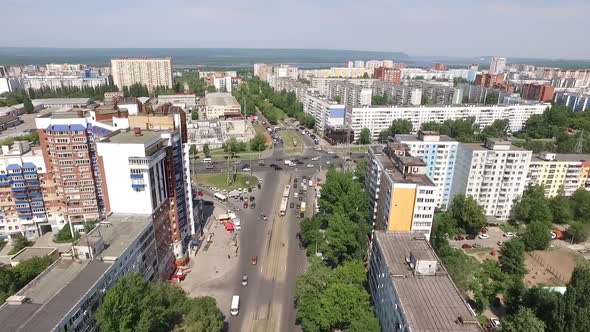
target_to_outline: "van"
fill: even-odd
[[[211,163],[212,161],[212,159],[210,158],[204,158],[202,161],[202,163]]]
[[[233,316],[237,316],[239,312],[239,303],[240,299],[238,295],[234,295],[232,298],[231,306],[230,310],[230,314]]]

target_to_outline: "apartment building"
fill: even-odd
[[[382,81],[378,81],[373,84],[373,95],[383,96],[387,96],[389,104],[394,105],[400,105],[407,106],[409,105],[418,106],[422,104],[422,96],[423,94],[422,87],[418,85],[400,85],[389,82]]]
[[[329,82],[329,89],[327,97],[332,100],[336,100],[339,98],[340,102],[341,102],[347,106],[352,107],[370,106],[372,98],[372,89],[363,87],[359,85],[353,83],[348,80],[343,81],[337,81]]]
[[[10,146],[2,146],[2,155],[0,155],[0,235],[10,238],[21,235],[30,238],[35,238],[45,233],[59,230],[65,223],[63,213],[55,209],[48,208],[56,205],[56,189],[55,184],[47,179],[48,175],[47,169],[43,159],[43,155],[39,147],[31,148],[29,141],[16,141]]]
[[[559,105],[564,106],[571,108],[575,112],[581,112],[590,109],[590,95],[587,94],[571,93],[564,91],[560,91],[555,93],[554,98],[554,102]]]
[[[489,72],[494,75],[500,74],[504,72],[506,65],[507,59],[502,57],[493,57],[491,60]]]
[[[532,156],[532,152],[512,145],[508,142],[495,139],[487,139],[484,143],[460,144],[458,149],[452,186],[450,201],[456,194],[463,194],[474,198],[483,209],[486,215],[502,220],[508,219],[515,200],[521,196],[527,185],[527,177]]]
[[[533,185],[539,185],[544,187],[546,197],[553,197],[562,194],[565,196],[571,196],[578,188],[590,189],[590,182],[589,178],[590,168],[590,155],[582,154],[560,154],[544,152],[544,153],[533,155],[530,164],[528,176],[528,182]]]
[[[345,105],[334,102],[323,96],[308,93],[304,95],[303,102],[304,112],[316,118],[315,127],[320,133],[324,133],[327,126],[334,127],[344,126],[345,110]]]
[[[110,122],[104,121],[96,121],[86,117],[82,110],[42,114],[35,119],[44,161],[47,172],[47,181],[53,181],[56,186],[56,196],[55,204],[46,205],[46,209],[55,213],[61,213],[74,230],[83,230],[84,222],[97,220],[105,216],[109,208],[109,199],[104,193],[106,184],[104,180],[105,174],[97,155],[95,143],[100,138],[126,125],[126,118],[113,118]]]
[[[297,67],[293,67],[288,65],[281,65],[278,67],[273,67],[273,75],[278,78],[290,78],[296,80],[297,80],[299,76],[298,74],[299,70]]]
[[[457,153],[459,143],[448,136],[434,132],[418,131],[417,135],[396,135],[394,138],[396,142],[407,145],[410,149],[410,155],[421,158],[426,164],[425,174],[433,181],[437,188],[435,201],[438,207],[447,208],[449,203]]]
[[[310,79],[310,84],[311,88],[316,89],[318,93],[325,96],[329,95],[332,88],[337,82],[342,82],[346,81],[362,88],[372,88],[373,84],[378,80],[372,79],[368,79],[360,78],[356,79],[334,78],[321,78],[315,77]]]
[[[370,75],[372,74],[363,67],[333,67],[328,69],[315,69],[299,70],[299,77],[301,78],[310,79],[314,77],[323,78],[363,78],[364,74]]]
[[[158,246],[153,222],[148,215],[136,215],[112,214],[92,231],[73,244],[73,255],[64,255],[31,282],[0,306],[0,322],[4,330],[11,331],[97,331],[98,327],[95,318],[96,312],[108,289],[113,286],[120,277],[137,272],[147,280],[159,280],[157,270],[159,263],[156,252]]]
[[[207,93],[205,96],[205,115],[207,119],[216,119],[223,118],[229,116],[241,116],[241,107],[237,100],[230,93],[220,92],[218,93]]]
[[[110,211],[118,213],[139,214],[153,214],[153,220],[167,222],[170,234],[156,234],[170,239],[176,261],[181,265],[186,259],[186,247],[190,233],[190,227],[188,219],[187,205],[182,155],[180,150],[182,143],[178,132],[160,132],[134,128],[134,130],[117,131],[98,142],[96,147],[106,174],[107,194],[110,201]],[[168,269],[174,266],[174,260],[168,262]]]
[[[269,77],[272,73],[273,67],[270,65],[265,64],[261,63],[257,63],[259,64],[254,64],[254,76],[259,77],[262,81],[267,81]]]
[[[368,274],[368,284],[378,320],[379,319],[382,331],[434,331],[479,332],[483,331],[473,311],[466,302],[426,238],[421,233],[394,233],[375,230],[370,251]]]
[[[371,215],[373,219],[374,229],[395,232],[408,232],[413,231],[423,233],[428,239],[430,236],[433,217],[436,206],[437,187],[425,173],[426,163],[421,159],[410,155],[410,149],[407,145],[389,141],[385,147],[375,146],[369,148],[369,160],[367,170],[366,185],[370,200]]]
[[[269,78],[269,85],[276,91],[280,91],[284,90],[288,92],[294,92],[298,101],[302,102],[305,94],[310,90],[310,87],[306,84],[290,78],[277,78],[273,76]]]
[[[549,85],[545,85],[529,83],[530,84],[522,84],[520,93],[522,98],[529,100],[533,100],[541,102],[552,102],[554,93],[554,88]]]
[[[400,84],[401,80],[401,71],[402,70],[398,69],[383,67],[379,67],[374,69],[374,78],[380,80],[390,82],[396,84]]]
[[[390,107],[347,107],[346,114],[346,125],[351,127],[355,134],[355,140],[359,138],[360,132],[363,128],[368,128],[371,132],[373,140],[377,140],[380,132],[390,126],[393,120],[400,119],[406,119],[412,122],[413,126],[414,132],[418,131],[423,123],[431,121],[441,123],[447,120],[465,119],[471,117],[475,118],[475,122],[483,128],[490,125],[496,120],[508,119],[511,132],[520,131],[523,127],[526,121],[531,115],[543,113],[549,105],[547,104],[528,104],[524,105],[501,105],[485,106],[475,105],[453,106]]]
[[[173,88],[172,69],[172,58],[123,58],[111,60],[111,71],[114,85],[122,89],[137,83],[146,85],[150,91],[158,87]]]
[[[92,77],[74,76],[26,76],[22,78],[24,87],[26,89],[39,89],[46,88],[53,89],[66,87],[73,88],[92,88],[107,85],[110,83],[107,76]]]

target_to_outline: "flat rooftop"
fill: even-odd
[[[375,243],[380,249],[382,253],[396,292],[398,294],[402,312],[403,312],[411,331],[475,331],[482,332],[481,328],[477,323],[477,318],[472,315],[460,293],[423,235],[416,233],[396,233],[381,231],[375,231]],[[411,253],[419,259],[438,261],[438,267],[435,275],[414,275],[405,260]],[[458,317],[462,317],[466,321],[474,321],[474,323],[457,323]]]
[[[411,183],[423,186],[435,186],[431,179],[425,174],[407,174],[404,176],[398,169],[392,160],[384,153],[382,147],[373,147],[373,146],[369,148],[372,149],[374,153],[375,157],[380,163],[383,167],[385,172],[387,172],[393,179],[395,183]],[[415,157],[401,157],[404,158],[410,158],[411,160],[418,159],[424,166],[424,162],[420,159]]]
[[[423,142],[426,144],[436,144],[440,142],[457,142],[457,141],[450,137],[446,135],[440,135],[429,133],[428,134],[424,133],[426,137],[438,136],[438,140],[427,140],[429,139],[423,140],[419,139],[417,135],[397,135],[396,133],[395,137],[396,141],[403,142]]]
[[[120,131],[116,133],[111,136],[104,139],[103,142],[107,142],[121,144],[145,144],[149,142],[160,135],[160,133],[155,131],[147,130],[141,130],[141,135],[136,135],[133,129],[126,131]]]
[[[534,154],[531,161],[536,162],[534,161],[553,162],[562,162],[566,161],[571,162],[575,162],[590,161],[590,154],[555,154],[555,160],[549,161],[551,160],[546,160],[541,157],[541,154]]]
[[[101,257],[118,257],[124,252],[151,221],[149,215],[135,214],[122,214],[116,213],[109,216],[106,221],[98,224],[97,227],[88,234],[80,238],[75,245],[80,245],[85,246],[88,242],[93,243],[97,241],[100,235],[107,246],[98,256]]]
[[[205,104],[208,106],[238,106],[240,105],[236,99],[230,94],[232,93],[209,93],[205,95]]]
[[[26,247],[10,259],[13,262],[20,262],[31,259],[35,257],[42,257],[50,255],[57,251],[57,249],[53,247]]]
[[[29,297],[30,302],[17,305],[11,305],[5,304],[0,307],[0,330],[13,331],[51,331],[74,306],[102,277],[113,265],[109,258],[118,257],[125,251],[147,226],[150,222],[149,215],[129,214],[111,214],[105,222],[101,223],[92,231],[77,241],[75,245],[85,246],[96,241],[100,235],[105,243],[106,247],[94,260],[74,260],[66,258],[61,258],[36,279],[21,290],[16,295]]]
[[[37,102],[41,104],[49,105],[54,104],[54,105],[59,104],[69,105],[72,104],[72,105],[77,104],[90,104],[93,100],[89,98],[44,98],[42,99],[34,99],[31,101]]]
[[[11,305],[5,304],[0,307],[0,325],[4,331],[51,331],[61,320],[103,275],[113,264],[95,260],[91,261],[77,261],[61,259],[47,270],[44,275],[25,286],[17,295],[29,297],[30,302],[18,305]]]

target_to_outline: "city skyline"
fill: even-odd
[[[13,47],[102,48],[137,48],[157,46],[163,48],[273,48],[326,49],[403,52],[416,56],[492,56],[573,59],[590,59],[590,47],[578,42],[582,31],[588,30],[590,24],[581,16],[590,5],[579,0],[570,0],[557,3],[525,1],[515,4],[504,0],[494,3],[460,1],[450,5],[442,5],[430,0],[417,3],[386,2],[374,0],[360,4],[351,2],[341,3],[329,2],[319,5],[310,1],[279,4],[265,0],[243,3],[232,1],[221,3],[197,4],[182,0],[174,0],[163,6],[161,2],[148,1],[136,6],[128,1],[119,3],[111,1],[88,5],[82,15],[76,4],[68,0],[57,6],[31,0],[22,2],[10,1],[3,6],[4,16],[0,26],[15,33],[5,36],[2,46]],[[155,21],[171,17],[175,23],[167,29],[161,24],[145,24],[145,17]],[[566,50],[549,47],[547,40],[558,40],[571,47]],[[500,24],[483,26],[479,29],[469,27],[475,22],[499,22],[498,18],[502,19]],[[535,34],[527,34],[526,47],[522,47],[524,40],[513,36],[521,36],[530,28],[536,29]],[[301,17],[286,25],[285,17]],[[434,35],[442,26],[447,32]],[[22,23],[23,14],[28,17],[27,24]],[[52,17],[52,24],[47,24],[46,17]],[[150,36],[149,41],[141,36]]]

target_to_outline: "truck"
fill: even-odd
[[[281,203],[279,213],[280,216],[285,216],[287,210],[288,198],[284,197],[283,197]]]
[[[284,189],[284,191],[282,197],[284,198],[288,198],[290,193],[290,185],[286,185]]]
[[[305,202],[301,202],[300,211],[300,217],[303,218],[305,213],[306,207],[306,202],[304,201]]]

